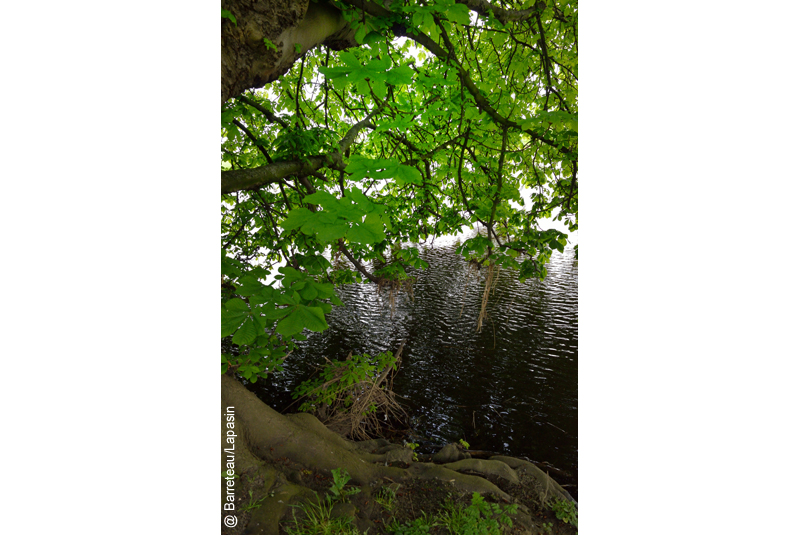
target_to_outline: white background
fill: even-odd
[[[799,174],[794,160],[798,152],[797,6],[789,2],[612,2],[581,3],[580,50],[581,233],[580,270],[580,518],[582,534],[790,533],[796,507],[798,394],[796,209]],[[3,318],[4,498],[1,502],[4,532],[157,533],[220,533],[218,299],[219,261],[219,21],[216,2],[140,2],[136,4],[41,2],[7,9],[3,43]]]

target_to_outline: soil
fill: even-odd
[[[447,503],[465,507],[471,505],[471,496],[455,489],[452,485],[442,481],[413,479],[400,483],[385,478],[373,485],[360,487],[360,491],[342,502],[353,504],[352,508],[337,506],[346,517],[352,515],[353,523],[363,534],[366,530],[369,535],[390,534],[395,533],[388,528],[395,523],[405,524],[423,516],[435,517]],[[527,518],[512,517],[515,525],[504,533],[511,534],[577,535],[577,528],[558,519],[553,511],[540,505],[539,492],[535,478],[521,471],[519,484],[513,484],[500,477],[482,474],[473,474],[486,478],[513,498],[515,502],[528,509]],[[277,480],[283,480],[308,488],[322,500],[331,494],[329,490],[333,484],[333,477],[321,471],[307,468],[286,458],[281,458],[270,464],[278,474]],[[258,503],[260,497],[270,497],[264,490],[266,481],[259,475],[245,474],[239,478],[241,491],[237,493],[236,507],[240,523],[234,528],[223,527],[223,533],[237,535],[245,533],[258,533],[258,530],[247,529],[253,510],[242,512],[248,503]],[[293,516],[302,522],[303,516],[302,507],[289,507],[280,518],[277,534],[288,535],[287,528],[296,526]],[[374,497],[385,487],[395,490],[395,498],[390,509],[377,502]],[[431,535],[450,535],[445,526],[434,526],[430,531]],[[484,500],[504,506],[510,503],[487,495]],[[400,468],[408,467],[403,463],[395,463]],[[356,485],[347,485],[346,489],[356,488]]]

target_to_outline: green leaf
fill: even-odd
[[[249,314],[249,307],[247,303],[243,300],[238,298],[233,298],[225,303],[225,308],[229,311],[247,311]]]
[[[261,291],[264,286],[254,275],[248,275],[239,280],[239,286],[237,290],[240,295],[245,296],[250,296]]]
[[[386,84],[382,81],[377,81],[373,85],[373,90],[376,96],[380,99],[385,99],[387,94],[387,88]]]
[[[490,33],[490,37],[491,41],[495,47],[499,50],[503,48],[509,36],[504,32],[495,31]]]
[[[292,307],[282,308],[275,308],[273,304],[273,306],[268,306],[263,308],[264,317],[274,320],[282,318],[292,310]]]
[[[334,79],[343,77],[353,72],[353,69],[348,67],[332,67],[328,68],[324,67],[319,67],[318,70],[329,79]]]
[[[319,298],[324,299],[334,295],[334,288],[333,284],[327,283],[320,283],[314,282],[313,285],[319,295]]]
[[[251,306],[256,305],[262,304],[268,302],[274,301],[275,290],[272,287],[264,285],[259,293],[252,296],[249,299]]]
[[[414,72],[410,67],[404,65],[395,68],[387,72],[387,83],[394,85],[407,85],[412,83]]]
[[[317,291],[313,285],[307,285],[301,289],[299,293],[304,300],[309,301],[316,299],[318,295]]]
[[[435,23],[432,14],[429,12],[425,12],[423,16],[423,22],[422,26],[423,28],[428,30],[428,31],[432,30],[435,26]]]
[[[338,206],[338,199],[333,195],[326,191],[320,190],[313,194],[304,196],[304,202],[311,204],[320,205],[328,209]]]
[[[347,234],[347,239],[353,242],[364,244],[372,244],[381,241],[386,238],[371,230],[369,226],[361,224],[363,225],[356,225],[352,228],[351,228]]]
[[[290,266],[282,266],[277,270],[284,275],[282,282],[282,286],[285,288],[291,287],[294,282],[302,279],[307,276],[301,272]]]
[[[349,229],[349,225],[345,222],[344,222],[323,226],[317,228],[317,237],[320,242],[327,243],[337,240],[344,237]]]
[[[382,221],[380,215],[376,213],[369,213],[364,220],[363,225],[369,228],[370,231],[377,236],[383,235],[384,226]],[[384,236],[381,240],[385,238]]]
[[[366,35],[364,40],[364,44],[373,44],[384,40],[384,36],[381,32],[373,31]]]
[[[343,62],[349,67],[353,69],[360,68],[362,63],[358,60],[352,52],[344,51],[339,54],[339,59]]]
[[[364,79],[360,79],[356,84],[356,90],[360,95],[365,96],[369,96],[370,92],[368,82]]]
[[[258,330],[255,321],[251,318],[247,318],[232,339],[233,343],[240,345],[246,345],[252,343],[256,338],[258,334]]]
[[[278,294],[276,297],[276,305],[296,305],[297,302],[292,295],[284,294]]]
[[[309,307],[302,305],[298,305],[296,309],[285,318],[279,322],[275,331],[284,336],[290,336],[294,334],[299,333],[304,329],[308,329],[316,332],[320,332],[328,328],[328,326],[321,308],[315,307]]]
[[[402,183],[411,183],[422,186],[423,182],[421,173],[414,167],[403,165],[399,165],[396,171],[395,178]]]
[[[222,8],[221,12],[221,16],[222,18],[226,18],[233,22],[235,24],[234,25],[238,26],[235,16],[229,11]]]
[[[384,56],[377,58],[373,59],[367,64],[367,68],[374,71],[378,72],[382,72],[387,70],[393,65],[389,56]]]
[[[296,208],[291,210],[284,221],[280,223],[280,226],[287,230],[292,230],[299,227],[307,222],[314,217],[314,214],[306,208]]]
[[[362,44],[367,33],[367,27],[365,24],[361,24],[355,34],[355,40],[357,44]]]
[[[449,19],[461,24],[465,25],[469,25],[471,21],[469,13],[469,9],[466,5],[462,4],[455,4],[446,10],[445,14]]]
[[[221,318],[221,337],[224,338],[234,333],[241,325],[245,319],[249,317],[249,312],[233,311],[222,311]]]

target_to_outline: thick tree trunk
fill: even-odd
[[[221,96],[222,103],[248,89],[261,87],[285,74],[296,61],[309,50],[321,44],[340,50],[356,45],[353,37],[354,33],[336,8],[322,0],[315,3],[308,0],[223,0],[222,8],[231,12],[236,19],[236,24],[226,18],[222,19]],[[269,47],[263,39],[268,39],[276,48]]]

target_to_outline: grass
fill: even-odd
[[[262,503],[267,497],[267,494],[261,498],[257,500],[254,499],[252,490],[250,490],[249,493],[250,498],[248,503],[242,508],[246,512],[261,507]]]
[[[389,487],[382,487],[374,497],[375,502],[383,507],[387,510],[391,510],[394,504],[396,496],[396,491]]]
[[[318,498],[316,504],[308,503],[299,506],[295,505],[290,506],[302,511],[301,519],[297,519],[296,510],[293,511],[293,515],[294,526],[287,526],[286,530],[289,535],[361,535],[357,528],[352,525],[352,519],[339,517],[335,518],[331,518],[332,504],[329,500],[323,501]]]

